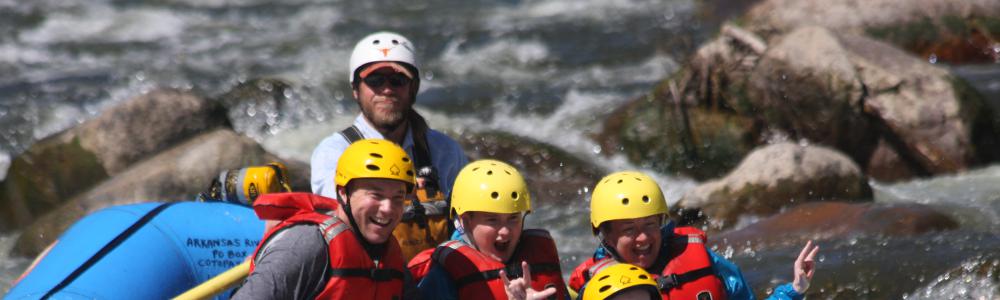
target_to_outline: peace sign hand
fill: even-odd
[[[810,239],[802,250],[794,264],[794,273],[793,288],[800,294],[804,294],[809,287],[810,283],[815,271],[815,263],[814,259],[819,249],[818,245],[814,245]]]
[[[550,287],[542,291],[537,291],[531,288],[531,274],[529,265],[525,262],[522,261],[521,265],[524,275],[523,277],[511,281],[504,270],[500,270],[500,276],[503,281],[505,289],[508,299],[517,300],[536,300],[545,299],[555,294],[557,289],[554,287]]]

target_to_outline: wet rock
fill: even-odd
[[[869,163],[865,171],[867,175],[878,180],[890,182],[899,181],[917,176],[920,171],[913,168],[906,162],[903,159],[898,152],[883,139],[880,139],[874,151],[869,159]]]
[[[871,191],[858,165],[840,152],[821,146],[804,146],[788,143],[780,143],[759,148],[746,157],[739,166],[724,178],[703,183],[683,196],[676,206],[687,209],[698,208],[708,217],[709,228],[717,230],[732,227],[741,215],[768,215],[778,212],[781,208],[799,203],[832,199],[865,199],[870,197]]]
[[[951,173],[965,170],[981,161],[980,157],[994,150],[983,144],[981,154],[976,153],[975,137],[977,129],[996,132],[993,128],[976,129],[983,123],[991,124],[992,113],[982,113],[986,107],[982,99],[971,93],[961,92],[955,82],[961,81],[942,68],[928,64],[884,43],[863,36],[846,34],[839,37],[858,70],[859,79],[866,84],[868,94],[864,101],[864,111],[869,115],[884,138],[907,160],[912,161],[911,166],[931,174]]]
[[[211,182],[221,171],[255,165],[261,165],[271,161],[280,161],[290,168],[290,173],[307,171],[308,167],[302,168],[303,164],[282,160],[269,154],[255,142],[228,129],[218,129],[195,137],[144,161],[136,164],[112,178],[73,198],[53,211],[41,217],[24,230],[13,251],[19,255],[34,256],[79,218],[86,214],[108,206],[156,201],[178,201],[195,199],[196,194],[207,188]],[[295,185],[308,186],[308,176]]]
[[[614,112],[605,124],[602,132],[597,138],[607,155],[622,152],[633,162],[664,173],[681,174],[702,180],[718,176],[733,168],[758,142],[759,125],[752,119],[722,110],[703,107],[677,99],[671,99],[677,92],[656,92],[649,98],[638,99]],[[669,81],[667,85],[675,84]]]
[[[863,113],[861,104],[865,95],[865,88],[848,53],[834,34],[820,27],[801,27],[780,38],[770,47],[755,67],[748,86],[750,104],[768,124],[790,133],[795,139],[804,138],[812,142],[831,146],[842,151],[862,165],[874,148],[877,136],[870,123]]]
[[[862,235],[888,237],[912,236],[929,232],[950,230],[958,228],[958,223],[947,215],[927,205],[912,203],[886,205],[871,203],[826,202],[814,202],[797,205],[784,212],[761,220],[738,230],[723,232],[713,238],[715,244],[721,247],[728,245],[751,245],[755,248],[759,249],[777,245],[802,245],[808,240],[820,241],[841,240]]]
[[[891,0],[857,1],[848,0],[822,1],[767,0],[753,7],[745,17],[745,21],[752,30],[770,35],[786,32],[804,26],[820,26],[839,32],[863,33],[892,43],[924,58],[954,63],[971,62],[994,62],[1000,59],[1000,52],[994,51],[1000,29],[1000,2],[988,0],[955,1],[947,0]]]
[[[510,163],[521,171],[529,186],[534,202],[540,204],[545,203],[553,205],[578,205],[585,204],[581,190],[593,188],[597,181],[605,175],[603,170],[596,166],[558,148],[538,141],[501,132],[491,131],[489,132],[465,132],[457,140],[472,160],[490,158]]]
[[[71,129],[39,141],[25,152],[17,156],[12,163],[7,177],[0,186],[0,231],[16,229],[31,223],[36,217],[59,205],[76,194],[91,187],[105,179],[120,173],[130,165],[209,128],[219,126],[223,119],[216,105],[189,92],[164,88],[138,96],[105,111],[98,117]]]

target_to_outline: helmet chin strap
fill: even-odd
[[[613,259],[620,262],[624,261],[619,253],[611,245],[607,243],[605,238],[603,232],[599,231],[597,236],[600,245],[606,252],[610,254]]]
[[[376,246],[366,240],[361,232],[353,215],[353,211],[348,200],[343,199],[338,192],[337,196],[337,200],[345,211],[345,215],[347,216],[349,224],[354,232],[355,237],[365,250],[365,251],[373,260],[377,260],[381,258],[381,251],[374,251]],[[345,186],[343,186],[345,194],[349,194],[349,189]]]

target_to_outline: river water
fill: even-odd
[[[621,157],[603,157],[601,148],[587,137],[598,131],[605,116],[614,106],[648,92],[657,81],[675,71],[693,49],[716,33],[720,16],[700,6],[707,2],[688,0],[645,1],[639,0],[454,1],[164,0],[109,1],[103,0],[0,0],[0,167],[37,140],[92,118],[105,108],[154,87],[187,88],[208,96],[218,96],[240,82],[259,77],[280,78],[294,85],[280,112],[249,107],[244,120],[236,120],[237,129],[261,142],[270,152],[307,161],[312,148],[323,136],[350,123],[357,111],[347,84],[347,59],[353,44],[367,33],[384,29],[398,31],[414,41],[422,58],[422,85],[417,104],[433,126],[455,134],[467,131],[496,130],[544,141],[609,171],[636,167]],[[874,183],[877,203],[918,202],[942,208],[963,224],[959,231],[904,239],[862,238],[826,243],[816,287],[830,297],[850,297],[842,290],[857,291],[860,298],[933,299],[959,294],[959,299],[996,299],[998,292],[997,276],[951,270],[995,258],[1000,249],[1000,165],[962,174],[889,185]],[[595,245],[587,227],[585,200],[588,187],[580,187],[580,207],[556,208],[544,204],[528,219],[532,225],[551,229],[558,240],[565,267],[570,267],[586,258]],[[718,248],[741,265],[748,278],[761,294],[780,280],[788,280],[796,248],[759,252]],[[994,65],[954,67],[1000,107],[1000,68]],[[0,291],[6,290],[29,260],[6,255],[17,233],[4,233],[0,235]],[[656,174],[671,203],[697,182],[667,174]],[[896,253],[917,263],[887,263],[884,258]],[[959,236],[962,245],[936,242],[946,236]],[[928,257],[950,252],[949,260],[928,262]],[[883,283],[872,292],[864,276]]]

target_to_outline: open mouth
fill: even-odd
[[[651,250],[652,250],[651,244],[646,244],[646,245],[634,247],[633,252],[638,255],[647,255],[651,254]]]
[[[506,252],[510,246],[510,241],[506,241],[508,242],[495,242],[494,244],[494,248],[500,252]]]
[[[390,225],[392,221],[393,220],[389,218],[373,217],[369,217],[368,220],[372,223],[376,225],[386,227]]]

